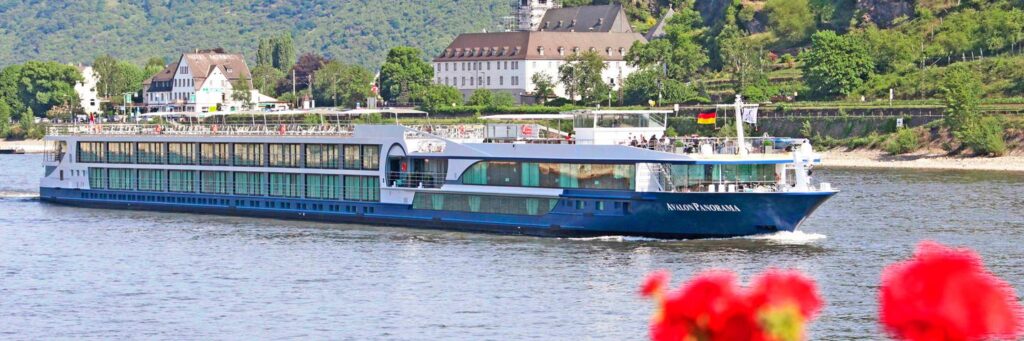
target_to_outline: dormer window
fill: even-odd
[[[625,54],[624,49],[623,47],[620,47],[618,51],[620,56],[624,55]]]
[[[579,47],[574,47],[573,49],[573,53],[579,53],[580,49]]]
[[[596,52],[596,48],[594,47],[590,47],[589,50],[589,52]]]
[[[538,54],[542,56],[544,55],[544,48],[543,46],[539,46],[538,49]]]
[[[606,53],[608,56],[612,56],[613,55],[612,48],[608,47],[606,49]]]
[[[559,46],[561,47],[558,48],[558,52],[560,56],[564,56],[564,47]]]

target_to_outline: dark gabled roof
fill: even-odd
[[[547,10],[538,27],[538,31],[559,32],[609,32],[628,33],[632,31],[622,6],[618,3],[609,5],[603,5],[570,7]]]
[[[648,31],[645,36],[648,41],[664,36],[666,33],[665,28],[669,20],[675,15],[675,11],[670,7],[658,22],[652,27]]]
[[[596,51],[607,61],[621,61],[635,41],[646,41],[640,33],[592,32],[550,32],[522,31],[520,32],[468,33],[460,35],[432,61],[437,62],[504,60],[542,60],[561,59],[575,52]]]
[[[143,85],[147,92],[167,92],[171,91],[172,83],[177,64],[168,64],[164,69],[144,81]]]

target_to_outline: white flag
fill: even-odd
[[[748,123],[757,125],[757,117],[758,107],[751,107],[749,108],[743,108],[742,113],[742,121]]]

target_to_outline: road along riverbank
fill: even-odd
[[[44,142],[43,140],[20,140],[14,141],[0,140],[0,150],[18,149],[22,149],[26,153],[43,153],[45,149]]]

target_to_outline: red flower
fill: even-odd
[[[987,272],[977,254],[967,249],[952,249],[933,242],[922,242],[911,260],[891,265],[884,270],[880,297],[881,322],[892,335],[903,340],[919,341],[942,340],[977,340],[989,338],[1013,339],[1021,335],[1021,309],[1013,290],[1008,284]]]
[[[663,317],[660,323],[668,326],[659,326],[657,322],[652,328],[652,340],[674,340],[675,333],[668,333],[664,331],[687,331],[694,335],[698,335],[700,340],[754,340],[759,330],[751,310],[737,284],[733,273],[724,271],[707,271],[696,276],[681,288],[666,295],[663,311]]]
[[[657,294],[663,293],[667,285],[670,278],[669,272],[665,270],[658,270],[648,275],[641,288],[641,295],[644,297],[651,297]]]
[[[822,301],[817,291],[814,281],[798,271],[768,270],[754,279],[748,299],[755,310],[758,320],[768,337],[773,340],[804,340],[804,323],[813,318],[821,308]]]

